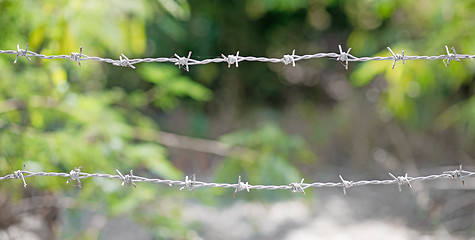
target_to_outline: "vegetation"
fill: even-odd
[[[137,175],[182,180],[186,172],[220,181],[235,182],[240,174],[252,183],[281,184],[299,180],[303,177],[314,178],[312,170],[334,164],[368,167],[374,149],[380,147],[394,152],[402,161],[409,157],[418,165],[458,164],[451,157],[462,152],[464,156],[475,156],[473,145],[475,130],[474,61],[452,62],[447,69],[441,61],[409,61],[393,70],[389,62],[350,63],[349,72],[333,60],[315,60],[299,62],[295,68],[277,64],[240,63],[238,69],[223,64],[193,65],[188,73],[170,64],[139,64],[135,70],[85,60],[80,67],[69,61],[32,59],[31,63],[22,58],[14,65],[12,55],[0,55],[0,175],[11,173],[26,164],[27,170],[68,172],[79,165],[87,172],[133,171]],[[78,51],[81,45],[86,55],[116,58],[123,52],[130,58],[184,55],[190,50],[196,58],[207,58],[240,51],[240,55],[280,57],[296,49],[298,54],[321,52],[337,52],[337,44],[351,47],[355,56],[391,55],[385,48],[390,45],[395,53],[405,49],[406,55],[445,55],[444,45],[455,46],[458,53],[475,54],[475,32],[468,30],[473,28],[475,4],[470,1],[405,1],[370,0],[356,1],[342,0],[212,1],[204,2],[180,0],[100,1],[18,1],[2,0],[0,4],[0,49],[8,50],[29,43],[29,50],[46,54],[65,54]],[[123,188],[117,181],[85,180],[80,191],[72,184],[66,185],[63,178],[34,178],[28,187],[62,196],[75,196],[78,208],[94,208],[113,215],[130,214],[157,237],[169,238],[187,235],[188,228],[180,223],[180,201],[186,201],[186,194],[151,184],[140,184],[137,189]],[[205,154],[204,167],[196,166],[203,154],[167,148],[165,143],[156,141],[162,131],[217,141],[251,150],[251,154],[237,153],[215,161],[216,156]],[[18,199],[24,195],[20,180],[0,184],[0,193]],[[228,197],[216,198],[225,192],[199,189],[191,197],[214,204]],[[280,199],[291,195],[281,192],[256,192],[241,198],[262,199]],[[64,236],[81,239],[97,237],[100,232],[65,229]],[[398,128],[413,146],[410,154],[398,147],[401,142],[390,136]],[[161,196],[179,199],[175,204],[156,201]],[[81,218],[81,210],[70,210],[70,218]],[[379,134],[388,126],[396,126],[386,134]]]

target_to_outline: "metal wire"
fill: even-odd
[[[80,179],[91,178],[96,178],[117,179],[122,180],[122,186],[128,183],[136,187],[136,183],[140,182],[144,182],[168,185],[170,187],[177,186],[181,186],[180,190],[187,189],[192,191],[196,188],[202,187],[223,188],[235,188],[233,196],[235,197],[237,192],[245,190],[249,192],[251,190],[290,190],[293,192],[300,192],[305,195],[305,189],[310,188],[335,187],[342,187],[345,195],[347,189],[355,186],[372,185],[384,185],[397,184],[400,192],[401,186],[406,185],[412,187],[411,183],[417,181],[422,181],[440,179],[461,179],[463,185],[465,185],[464,178],[474,176],[475,172],[466,171],[462,169],[462,164],[459,168],[452,171],[446,171],[439,174],[430,175],[426,176],[410,177],[406,174],[403,176],[395,176],[389,173],[392,179],[384,180],[368,180],[350,181],[346,180],[340,175],[341,182],[324,182],[304,183],[304,178],[299,182],[294,182],[287,185],[252,185],[246,182],[241,181],[241,175],[238,179],[238,183],[220,183],[196,181],[195,174],[190,178],[186,176],[185,181],[175,180],[148,178],[134,175],[131,169],[129,174],[124,175],[117,169],[117,175],[98,173],[89,173],[81,172],[81,167],[71,170],[70,173],[46,172],[34,172],[25,170],[25,166],[22,170],[15,171],[11,174],[0,177],[0,181],[11,179],[22,179],[25,188],[27,186],[25,178],[37,176],[42,176],[61,177],[68,178],[67,183],[71,181],[77,181],[79,189],[82,185]]]
[[[247,56],[239,56],[239,51],[234,55],[227,55],[221,54],[221,57],[201,60],[192,59],[190,51],[187,57],[180,57],[177,53],[171,58],[162,57],[158,58],[144,58],[130,59],[123,54],[121,54],[118,60],[108,58],[96,57],[92,57],[82,53],[82,46],[79,53],[74,52],[69,55],[45,55],[30,51],[28,51],[28,44],[26,44],[26,49],[21,49],[17,44],[17,50],[0,50],[0,54],[9,54],[16,55],[15,64],[20,57],[26,57],[29,61],[31,57],[37,57],[43,59],[68,59],[77,63],[81,66],[81,61],[85,61],[89,60],[93,61],[104,62],[117,66],[128,67],[135,69],[135,64],[141,63],[164,62],[172,63],[189,71],[189,66],[194,65],[199,65],[224,62],[228,63],[228,67],[235,64],[237,68],[240,61],[241,62],[245,61],[252,62],[277,63],[291,64],[295,67],[295,62],[303,60],[322,58],[331,58],[342,62],[346,69],[348,69],[348,62],[354,62],[377,61],[393,61],[393,70],[397,61],[402,61],[404,65],[407,60],[442,60],[447,68],[452,60],[460,61],[460,59],[474,59],[475,55],[457,54],[454,47],[452,47],[452,54],[445,45],[446,55],[428,56],[406,56],[403,49],[402,54],[395,54],[388,46],[387,48],[390,52],[392,56],[384,57],[380,56],[370,57],[357,57],[350,54],[351,47],[345,53],[339,44],[339,53],[319,53],[307,55],[296,55],[294,49],[292,54],[287,54],[280,58],[274,58]]]

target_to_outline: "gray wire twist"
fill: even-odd
[[[299,183],[295,182],[285,185],[252,185],[247,182],[243,182],[240,175],[237,184],[207,182],[197,181],[194,173],[190,179],[187,175],[184,181],[152,178],[148,178],[134,175],[131,169],[130,174],[124,175],[117,169],[117,175],[98,173],[89,173],[81,172],[81,167],[71,170],[70,173],[46,172],[34,172],[25,170],[25,165],[23,170],[14,171],[14,173],[0,177],[0,181],[11,179],[22,179],[26,189],[25,178],[37,176],[45,176],[69,178],[66,183],[77,180],[79,189],[82,187],[80,179],[91,178],[95,178],[118,179],[122,181],[122,186],[130,182],[135,188],[137,183],[144,182],[168,185],[169,187],[180,186],[180,190],[187,189],[192,191],[196,188],[202,187],[223,188],[235,188],[233,196],[234,198],[238,192],[245,190],[248,192],[251,190],[290,190],[293,192],[300,192],[305,196],[305,189],[310,188],[335,187],[342,187],[345,195],[348,189],[355,186],[372,185],[382,185],[397,184],[400,192],[401,186],[406,184],[412,188],[411,182],[441,179],[462,179],[462,184],[466,185],[463,179],[475,175],[475,172],[466,171],[462,169],[462,164],[459,168],[452,171],[446,171],[439,174],[425,176],[409,177],[407,173],[403,176],[396,176],[389,172],[392,179],[384,180],[368,180],[350,181],[346,180],[339,174],[340,182],[323,182],[305,183],[303,178]]]
[[[293,50],[291,55],[286,54],[281,58],[274,58],[247,56],[239,56],[239,51],[234,55],[227,55],[221,54],[221,57],[200,60],[192,59],[191,56],[192,52],[190,51],[187,57],[181,57],[175,53],[173,58],[162,57],[158,58],[144,58],[130,59],[123,53],[120,55],[118,60],[107,58],[89,56],[82,53],[82,46],[79,53],[74,52],[69,55],[45,55],[30,51],[28,51],[28,44],[26,44],[26,48],[21,50],[18,44],[16,50],[0,50],[0,54],[9,54],[16,55],[14,62],[15,64],[20,57],[26,57],[29,61],[31,57],[37,57],[43,59],[68,59],[77,63],[81,66],[81,61],[85,61],[89,60],[108,63],[116,66],[136,68],[134,65],[140,63],[165,62],[172,63],[180,68],[182,67],[189,72],[189,66],[194,65],[200,65],[225,62],[228,63],[228,68],[234,64],[239,68],[239,62],[247,61],[249,62],[282,63],[286,65],[291,63],[294,68],[297,61],[321,58],[331,58],[341,62],[347,70],[349,62],[384,61],[393,61],[393,70],[397,61],[403,61],[403,65],[408,60],[443,60],[446,67],[449,67],[449,62],[455,60],[460,62],[460,59],[474,59],[475,55],[457,54],[454,47],[451,48],[454,53],[450,53],[449,48],[445,45],[446,55],[430,56],[406,56],[403,49],[402,54],[395,54],[388,46],[387,48],[390,52],[392,56],[384,57],[380,56],[370,57],[356,57],[350,54],[351,47],[345,53],[342,49],[341,45],[338,45],[339,53],[319,53],[307,55],[295,55],[295,50]]]

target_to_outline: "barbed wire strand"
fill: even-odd
[[[304,178],[299,182],[294,182],[287,185],[252,185],[241,180],[239,175],[237,184],[227,183],[220,183],[196,181],[195,173],[190,179],[187,175],[184,181],[152,178],[148,178],[134,175],[132,169],[129,174],[124,175],[117,169],[118,175],[99,173],[86,173],[81,171],[82,167],[76,168],[67,173],[51,172],[39,172],[27,171],[24,166],[23,170],[18,170],[11,174],[0,177],[0,181],[11,179],[22,179],[25,189],[27,185],[25,179],[36,176],[46,176],[70,178],[65,182],[77,181],[78,187],[82,188],[81,179],[90,178],[96,178],[117,179],[122,180],[121,185],[131,184],[136,188],[136,183],[143,182],[160,184],[164,184],[170,187],[181,186],[180,190],[187,189],[193,192],[195,188],[203,187],[222,188],[235,188],[233,196],[234,198],[239,191],[262,190],[290,190],[293,192],[300,192],[305,196],[305,189],[310,188],[335,187],[342,187],[345,195],[348,189],[355,186],[372,185],[384,185],[397,184],[400,192],[401,186],[406,185],[412,188],[411,182],[441,179],[461,179],[464,186],[465,186],[464,178],[474,176],[475,172],[467,171],[462,169],[462,164],[459,168],[452,171],[445,171],[439,174],[425,176],[411,177],[406,174],[403,176],[396,176],[389,172],[392,179],[382,180],[366,180],[352,181],[346,180],[339,174],[340,182],[324,182],[304,183]]]
[[[20,57],[24,57],[31,61],[30,57],[37,57],[43,59],[68,59],[77,63],[81,67],[81,61],[95,61],[108,63],[117,66],[128,67],[135,69],[135,64],[142,63],[148,63],[157,62],[161,63],[168,62],[189,71],[189,66],[224,62],[228,63],[228,68],[234,64],[239,68],[239,63],[244,61],[253,62],[276,63],[283,63],[286,65],[291,64],[295,67],[297,61],[322,58],[328,58],[335,59],[343,64],[347,70],[349,62],[384,61],[393,61],[393,70],[397,61],[402,61],[404,65],[407,60],[442,60],[447,68],[452,60],[460,61],[460,59],[474,59],[475,55],[457,54],[455,48],[452,46],[452,54],[445,45],[446,55],[426,56],[406,56],[403,49],[402,54],[395,54],[390,47],[387,47],[392,56],[357,57],[350,54],[351,47],[346,52],[342,50],[341,45],[338,45],[339,53],[318,53],[306,55],[296,55],[294,49],[291,54],[286,54],[281,58],[274,58],[247,56],[239,56],[239,51],[234,55],[227,55],[221,54],[221,57],[199,60],[191,59],[191,50],[186,57],[180,57],[176,52],[172,58],[163,57],[155,58],[144,58],[130,59],[123,53],[120,55],[118,60],[107,58],[89,56],[82,53],[82,47],[80,47],[80,52],[73,52],[69,55],[46,55],[28,51],[28,44],[26,44],[26,48],[22,50],[18,44],[16,50],[0,50],[0,54],[9,54],[16,55],[14,62],[15,64]]]

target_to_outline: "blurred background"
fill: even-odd
[[[135,70],[92,61],[83,61],[80,66],[67,60],[21,59],[14,65],[15,55],[0,55],[0,177],[26,166],[26,170],[66,172],[81,165],[84,172],[115,173],[114,169],[145,177],[181,180],[195,172],[198,180],[235,183],[239,175],[251,184],[287,184],[305,178],[306,182],[339,182],[339,173],[349,180],[390,179],[387,173],[414,176],[434,174],[455,169],[460,163],[473,172],[475,164],[475,133],[474,62],[470,60],[452,61],[447,69],[441,60],[398,62],[393,70],[391,61],[350,63],[348,71],[334,59],[302,60],[295,65],[241,62],[238,68],[223,63],[191,66],[189,73],[169,63],[142,63]],[[191,50],[192,58],[201,60],[240,52],[240,56],[262,56],[279,58],[295,49],[298,55],[338,51],[339,44],[356,56],[391,56],[385,47],[390,46],[396,54],[404,50],[406,55],[444,55],[446,44],[464,54],[475,54],[475,1],[343,0],[292,0],[200,1],[173,0],[105,1],[80,0],[58,1],[20,1],[0,0],[0,50],[16,50],[16,46],[47,55],[76,53],[82,45],[84,54],[117,59],[122,52],[130,58],[185,56]],[[261,191],[241,192],[233,199],[232,190],[201,188],[191,192],[154,184],[139,183],[137,187],[121,186],[118,180],[84,179],[82,189],[60,177],[27,177],[27,187],[19,180],[0,181],[0,239],[198,239],[276,239],[341,238],[414,238],[425,237],[468,238],[475,234],[475,182],[467,178],[464,186],[458,181],[417,182],[399,193],[396,185],[351,188],[344,197],[341,189],[308,189],[305,196],[287,191]]]

